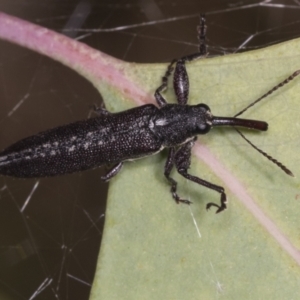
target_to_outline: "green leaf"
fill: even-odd
[[[218,215],[214,214],[214,209],[206,213],[205,207],[208,202],[219,202],[219,194],[183,179],[174,172],[174,177],[179,183],[179,194],[193,201],[192,206],[176,205],[172,199],[169,186],[163,175],[165,153],[132,162],[126,163],[120,174],[111,180],[107,208],[104,234],[91,299],[216,299],[296,299],[300,296],[299,287],[300,273],[299,238],[300,230],[299,151],[300,77],[291,82],[246,112],[242,117],[268,121],[269,131],[260,133],[243,130],[244,134],[256,145],[291,169],[296,178],[290,177],[252,148],[232,129],[214,129],[206,135],[200,137],[189,172],[211,182],[225,187],[229,201],[228,210]],[[203,59],[187,64],[190,78],[190,104],[203,102],[210,106],[212,113],[219,116],[232,116],[300,67],[300,39],[256,51],[215,58]],[[165,71],[166,65],[148,65],[126,64],[123,71],[149,93],[153,94]],[[114,101],[106,104],[110,108],[124,109],[133,105],[117,95],[113,89],[99,87],[104,99]],[[171,84],[166,96],[171,101],[175,101]]]

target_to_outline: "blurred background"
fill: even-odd
[[[196,28],[199,22],[199,13],[206,13],[208,53],[213,56],[252,50],[300,37],[300,0],[263,1],[191,0],[141,0],[137,1],[85,0],[0,0],[0,11],[10,14],[67,35],[115,57],[131,62],[146,63],[168,62],[175,58],[197,52]],[[61,177],[36,180],[19,180],[0,177],[0,299],[60,299],[88,299],[100,247],[105,215],[107,185],[101,182],[100,177],[103,171],[99,169]],[[0,145],[1,149],[22,138],[46,129],[88,117],[93,104],[101,105],[101,97],[91,84],[83,78],[60,64],[26,49],[0,40]]]

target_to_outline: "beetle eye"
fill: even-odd
[[[196,106],[197,112],[197,124],[198,134],[205,134],[209,132],[211,128],[211,117],[210,108],[205,104],[201,103]]]
[[[209,106],[203,103],[199,104],[196,106],[200,108],[204,111],[210,111],[210,110]]]
[[[199,123],[197,127],[198,127],[199,133],[200,134],[205,134],[209,132],[211,128],[211,125],[210,124],[201,122],[202,123]]]

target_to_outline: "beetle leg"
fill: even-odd
[[[198,32],[199,48],[199,54],[202,56],[206,56],[207,54],[206,37],[206,30],[207,30],[205,14],[201,14],[203,15],[200,15],[200,24],[197,28]]]
[[[165,99],[161,94],[161,93],[167,89],[168,85],[168,79],[169,77],[172,73],[174,69],[174,67],[173,66],[176,61],[177,60],[173,60],[169,65],[165,74],[162,78],[162,83],[160,87],[156,89],[155,93],[155,97],[157,104],[158,102],[159,107],[162,107],[166,105],[167,103]]]
[[[188,100],[189,90],[189,80],[188,75],[186,69],[185,63],[195,60],[207,55],[207,49],[205,41],[206,33],[205,16],[201,14],[200,21],[200,25],[198,28],[199,52],[183,57],[178,60],[177,61],[174,73],[173,84],[177,100],[180,105],[186,105]]]
[[[102,176],[101,175],[101,180],[106,181],[108,181],[113,177],[118,174],[121,169],[123,165],[123,162],[121,162],[111,168],[107,173],[106,175]]]
[[[199,58],[207,55],[207,49],[205,41],[206,35],[205,15],[200,15],[200,25],[198,28],[199,52],[191,55],[186,56],[177,60],[173,60],[169,65],[165,74],[162,78],[162,85],[156,90],[155,94],[155,98],[160,108],[167,104],[165,98],[160,94],[167,89],[168,85],[168,79],[172,73],[174,69],[173,65],[176,64],[173,81],[174,88],[178,103],[182,105],[186,105],[188,100],[189,86],[189,82],[188,77],[185,66],[185,62],[193,61]]]
[[[96,105],[95,103],[92,107],[93,111],[94,112],[98,115],[101,116],[105,116],[111,114],[105,107],[104,103],[102,103],[100,107],[96,106]]]
[[[191,158],[191,149],[196,141],[196,137],[192,141],[188,142],[185,144],[176,152],[174,160],[175,166],[179,174],[189,180],[213,190],[214,190],[221,194],[221,196],[220,200],[221,204],[219,205],[218,205],[214,203],[208,203],[206,207],[207,211],[212,206],[214,206],[218,208],[216,212],[216,213],[220,213],[222,211],[226,209],[226,205],[227,201],[225,192],[223,187],[216,185],[204,180],[190,174],[187,171],[190,166]]]
[[[171,185],[171,191],[170,189],[173,198],[176,202],[177,204],[181,202],[187,204],[191,204],[192,202],[188,200],[183,199],[178,195],[176,191],[177,189],[177,183],[174,179],[170,177],[170,173],[174,165],[175,148],[173,147],[174,148],[170,148],[167,160],[165,165],[165,169],[164,174],[166,178],[167,178]]]

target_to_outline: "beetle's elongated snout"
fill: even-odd
[[[215,117],[215,115],[212,119],[212,126],[232,126],[245,127],[249,129],[253,129],[262,131],[266,131],[268,128],[268,123],[262,121],[247,119],[243,119],[231,117]]]

